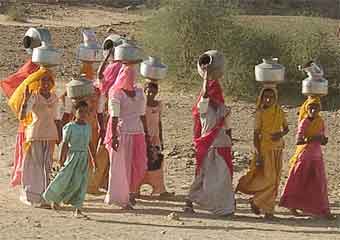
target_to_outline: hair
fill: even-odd
[[[159,87],[157,83],[151,82],[147,82],[144,87],[144,89],[151,88],[155,88],[158,92],[159,88]]]
[[[84,101],[80,101],[78,102],[74,105],[74,109],[77,110],[81,108],[82,107],[88,107],[88,104]]]

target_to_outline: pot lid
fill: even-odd
[[[71,81],[66,84],[67,87],[79,86],[92,85],[93,85],[93,82],[90,80],[86,79],[85,74],[83,74],[78,78],[80,79],[75,79],[74,77]]]
[[[270,58],[266,59],[263,59],[263,63],[262,63],[258,65],[255,66],[258,67],[262,69],[270,69],[277,70],[282,69],[283,71],[284,67],[284,66],[278,63],[278,58]]]

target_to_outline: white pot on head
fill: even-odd
[[[303,94],[307,96],[324,96],[328,94],[328,80],[327,80],[323,77],[324,73],[324,72],[321,67],[316,64],[312,61],[310,61],[307,65],[303,66],[299,66],[300,70],[305,72],[308,76],[307,78],[302,81],[302,94]]]
[[[114,50],[114,59],[115,61],[128,62],[132,62],[137,63],[142,61],[141,53],[141,49],[132,44],[125,40],[124,40],[122,44],[118,45]]]
[[[115,34],[111,34],[105,39],[102,45],[103,52],[103,56],[106,57],[109,52],[111,48],[114,48],[123,43],[123,42],[126,38],[122,36]],[[112,59],[114,56],[115,55],[112,55]],[[111,53],[114,54],[114,53],[115,52]]]
[[[33,63],[37,63],[40,65],[47,67],[53,67],[61,64],[61,51],[58,49],[56,49],[48,45],[44,42],[42,42],[40,47],[34,48],[33,50],[32,57],[32,61]]]
[[[270,59],[263,59],[263,63],[260,64],[255,66],[255,75],[256,81],[263,83],[270,83],[277,84],[282,83],[285,79],[285,67],[282,65],[278,63],[278,59],[276,58],[272,58]]]
[[[161,63],[160,59],[156,57],[150,56],[149,58],[141,63],[140,70],[141,75],[146,78],[154,80],[160,80],[165,78],[167,73],[168,68],[167,65]]]

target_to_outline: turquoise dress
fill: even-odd
[[[50,184],[44,193],[43,196],[46,201],[50,202],[70,204],[75,207],[78,208],[82,207],[86,195],[88,179],[88,147],[91,137],[91,128],[89,124],[82,125],[72,122],[64,126],[63,131],[63,142],[68,144],[69,150],[64,166]]]

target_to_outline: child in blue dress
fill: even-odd
[[[80,210],[83,204],[87,190],[88,176],[88,171],[89,145],[91,137],[91,126],[85,122],[89,111],[87,103],[83,101],[81,101],[75,104],[75,120],[64,126],[63,131],[63,139],[60,156],[60,163],[62,167],[60,171],[48,187],[43,196],[48,202],[52,203],[52,208],[62,202],[66,204],[70,204],[75,208],[74,215],[77,216],[84,216]],[[95,166],[93,159],[91,156],[92,164]]]

